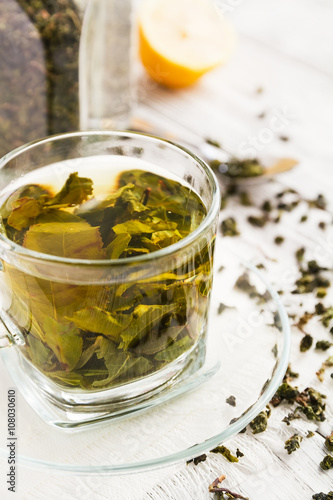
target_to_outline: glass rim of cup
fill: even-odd
[[[113,259],[79,259],[57,256],[28,249],[14,242],[0,231],[0,248],[7,252],[9,251],[21,256],[35,259],[39,261],[72,265],[93,266],[121,266],[133,264],[142,264],[176,254],[177,252],[182,251],[191,244],[208,229],[215,219],[219,212],[220,206],[220,191],[217,178],[208,164],[194,153],[185,147],[172,141],[150,134],[133,131],[113,130],[87,130],[53,135],[35,140],[18,147],[0,158],[0,174],[5,165],[26,151],[50,142],[65,139],[76,138],[86,136],[111,136],[143,137],[150,141],[155,143],[160,142],[180,151],[194,160],[201,167],[210,183],[212,190],[212,201],[203,220],[195,230],[179,241],[159,250],[145,254],[136,256]]]

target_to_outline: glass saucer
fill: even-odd
[[[206,362],[200,371],[186,379],[171,391],[143,406],[133,415],[110,420],[91,427],[68,431],[48,426],[29,405],[25,400],[24,384],[18,379],[15,367],[15,348],[2,350],[0,361],[0,375],[2,382],[0,390],[0,459],[8,459],[7,438],[7,394],[9,389],[17,388],[16,420],[17,424],[18,460],[19,465],[37,469],[79,475],[119,475],[150,470],[188,460],[210,450],[239,432],[261,411],[270,400],[281,382],[287,368],[290,345],[290,332],[288,319],[278,295],[258,270],[225,250],[223,246],[223,239],[218,239],[215,257],[216,264],[208,333]]]

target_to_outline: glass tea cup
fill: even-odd
[[[213,276],[213,258],[220,199],[216,178],[207,165],[193,154],[177,145],[152,136],[130,132],[91,131],[58,135],[25,145],[6,155],[0,162],[0,233],[1,347],[13,347],[1,353],[13,357],[11,374],[20,387],[24,380],[24,396],[46,422],[62,427],[70,428],[130,413],[159,402],[164,394],[199,369],[204,363],[208,312]],[[111,242],[104,249],[106,221],[116,213],[119,222],[128,211],[137,218],[126,226],[129,235],[119,234],[121,223],[113,227]],[[153,211],[147,212],[149,195],[153,199],[157,191],[162,194]],[[142,185],[142,198],[134,200],[127,194]],[[106,192],[106,186],[114,186],[106,202],[104,198],[95,205],[99,195]],[[82,189],[87,191],[79,208],[73,201]],[[144,241],[148,249],[134,248],[134,241]],[[164,237],[170,244],[151,248]],[[181,239],[177,228],[188,229]],[[155,227],[155,232],[146,227],[147,221]],[[52,198],[50,188],[60,192]],[[197,207],[201,215],[195,225]],[[126,247],[126,256],[121,250]],[[183,208],[178,210],[176,202]]]

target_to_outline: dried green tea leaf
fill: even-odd
[[[322,470],[326,470],[333,469],[333,456],[330,455],[326,455],[320,464],[320,466]]]
[[[251,206],[253,205],[252,201],[248,192],[242,192],[239,194],[240,198],[240,202],[242,206]]]
[[[237,227],[237,223],[236,220],[232,217],[226,218],[228,219],[223,220],[221,224],[221,228],[223,236],[236,236],[240,234]]]
[[[313,337],[309,334],[305,334],[300,343],[300,350],[301,352],[305,352],[310,349],[313,343]]]
[[[326,309],[321,319],[322,324],[326,327],[328,328],[333,318],[333,307],[330,307]]]
[[[326,271],[327,269],[320,266],[318,264],[315,260],[312,260],[307,263],[307,269],[300,268],[301,277],[296,280],[296,289],[291,292],[294,294],[298,294],[311,293],[318,289],[327,289],[330,285],[330,281],[321,275],[321,271]]]
[[[292,420],[299,419],[300,417],[299,413],[298,415],[298,410],[297,408],[292,412],[288,413],[288,415],[282,419],[282,422],[286,423],[289,426]]]
[[[232,396],[232,395],[226,399],[226,403],[230,405],[231,406],[235,407],[236,405],[236,400],[235,396]]]
[[[325,351],[329,349],[333,344],[333,343],[332,343],[328,341],[323,340],[321,341],[317,341],[316,344],[315,349]]]
[[[303,261],[305,252],[305,248],[303,247],[299,249],[296,252],[296,259],[298,263],[299,261],[299,263]]]
[[[264,212],[271,212],[273,208],[271,202],[269,200],[265,200],[262,205],[261,208]]]
[[[270,410],[269,413],[266,409],[266,411],[262,411],[251,421],[249,425],[252,430],[253,434],[257,434],[265,431],[267,428],[268,419],[270,415]]]
[[[316,374],[319,380],[322,382],[324,381],[324,375],[327,368],[329,368],[333,367],[333,356],[331,356],[325,360],[318,372],[316,372]]]
[[[331,435],[326,437],[325,444],[326,448],[330,451],[333,451],[333,430],[331,434]]]
[[[297,408],[306,416],[308,420],[313,420],[321,422],[325,420],[325,404],[324,399],[326,399],[326,395],[320,393],[312,388],[306,388],[303,392],[299,393],[295,400],[299,405]]]
[[[76,326],[70,323],[65,324],[57,322],[57,321],[50,317],[46,317],[44,321],[45,339],[47,344],[52,350],[61,364],[65,367],[66,371],[71,371],[76,365],[81,356],[83,343],[82,338],[80,338],[78,330]]]
[[[211,453],[221,454],[222,455],[230,462],[238,462],[238,458],[236,456],[232,455],[229,449],[222,445],[220,446],[218,446],[212,450],[211,449]]]
[[[214,139],[207,137],[209,138],[205,138],[205,142],[208,144],[220,149],[222,148],[222,146],[220,142]]]
[[[203,454],[199,456],[187,461],[186,464],[187,465],[191,463],[192,463],[196,466],[200,463],[205,461],[207,459],[207,455],[205,454]]]
[[[249,216],[247,219],[248,221],[252,226],[261,228],[265,226],[268,220],[266,215],[259,217],[253,216]]]
[[[38,216],[42,211],[42,206],[38,200],[31,198],[26,197],[16,200],[13,204],[13,210],[7,220],[8,224],[18,230],[21,230],[33,224]]]
[[[280,385],[280,386],[271,401],[272,405],[275,407],[279,405],[283,400],[286,400],[289,404],[294,403],[299,393],[298,389],[293,387],[289,384],[285,382]]]
[[[312,497],[313,500],[333,500],[333,491],[332,491],[327,494],[322,493],[314,494]]]
[[[103,245],[98,228],[92,227],[87,223],[83,221],[72,223],[54,223],[36,224],[30,227],[26,234],[23,246],[29,249],[46,254],[75,259],[89,259],[96,260],[105,258],[103,249]]]
[[[259,163],[258,159],[246,159],[242,160],[234,158],[229,161],[225,163],[222,163],[218,160],[214,160],[210,162],[210,166],[216,174],[222,174],[228,177],[235,178],[241,178],[254,177],[258,176],[263,175],[265,171],[265,167]]]
[[[259,293],[259,292],[255,286],[251,284],[248,272],[244,272],[237,280],[234,286],[234,288],[243,292],[249,295],[250,298],[257,298],[259,302],[264,301],[268,298],[267,293],[269,297],[268,291],[264,294]]]
[[[288,382],[292,379],[300,377],[299,376],[299,374],[291,369],[291,365],[289,363],[285,374],[285,375],[283,379],[283,382]]]
[[[308,200],[309,207],[314,208],[325,210],[327,206],[327,201],[324,195],[322,194],[318,194],[317,198],[313,200]]]
[[[274,241],[276,245],[280,245],[284,242],[285,238],[281,236],[276,236],[274,240]]]
[[[313,316],[313,313],[311,313],[305,312],[299,319],[297,323],[293,326],[295,326],[301,331],[306,334],[306,332],[304,332],[304,327]]]
[[[303,439],[302,436],[298,435],[299,434],[295,434],[289,438],[285,443],[285,448],[288,452],[288,454],[290,454],[300,448],[300,444]]]

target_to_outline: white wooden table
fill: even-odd
[[[139,103],[135,115],[173,136],[193,143],[207,137],[220,141],[225,148],[237,154],[255,144],[259,157],[268,163],[280,157],[292,157],[299,160],[299,166],[292,171],[281,175],[274,183],[260,183],[247,190],[256,206],[248,207],[241,206],[236,196],[221,214],[221,220],[229,216],[236,217],[241,233],[239,237],[225,239],[223,244],[255,263],[264,262],[266,275],[278,290],[284,290],[282,298],[289,314],[299,314],[306,309],[312,310],[318,301],[315,296],[296,296],[291,294],[297,274],[295,250],[302,246],[307,248],[306,259],[317,258],[333,264],[333,237],[332,214],[314,209],[309,211],[306,203],[302,202],[293,212],[283,214],[279,224],[269,223],[262,229],[252,227],[247,221],[248,215],[260,215],[259,207],[266,198],[273,200],[276,194],[287,187],[296,188],[304,198],[315,198],[319,192],[327,197],[329,210],[333,210],[333,120],[333,3],[329,0],[217,0],[234,23],[239,36],[237,50],[228,65],[209,74],[194,88],[173,92],[157,87],[142,74],[139,85]],[[117,478],[102,476],[84,478],[42,473],[21,468],[18,477],[18,492],[14,494],[5,491],[4,468],[0,463],[0,499],[39,500],[59,499],[70,500],[207,500],[214,497],[208,491],[208,485],[218,476],[226,474],[225,486],[254,500],[308,500],[315,493],[333,491],[333,470],[322,472],[318,465],[325,455],[324,436],[333,431],[333,381],[329,369],[322,384],[315,373],[327,357],[333,354],[333,347],[324,353],[313,348],[304,354],[298,351],[302,333],[293,326],[291,360],[292,368],[301,374],[296,384],[301,388],[313,386],[327,395],[326,421],[321,425],[301,419],[293,421],[289,427],[281,421],[288,411],[285,406],[273,409],[267,431],[255,436],[249,431],[228,441],[227,446],[234,452],[238,446],[245,455],[237,464],[228,463],[223,457],[209,455],[206,461],[196,466],[182,464],[172,468],[141,475]],[[284,441],[296,432],[304,437],[309,429],[316,433],[311,439],[304,439],[299,450],[289,456],[284,448]],[[307,327],[315,340],[333,340],[332,334],[314,322]],[[286,239],[280,247],[273,243],[278,234]],[[325,232],[317,226],[320,220],[328,223]],[[323,303],[333,305],[333,296],[329,294]],[[306,213],[309,217],[305,223],[299,224],[300,217]],[[279,136],[286,136],[290,139],[284,142]]]

